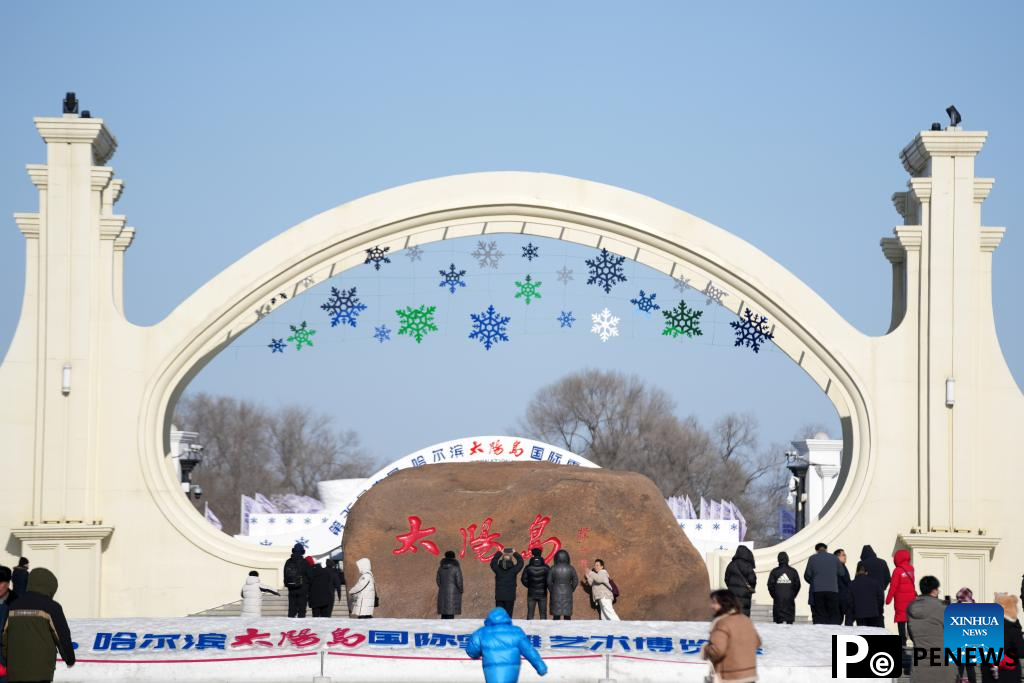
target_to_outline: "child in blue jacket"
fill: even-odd
[[[522,657],[526,658],[540,676],[547,674],[547,667],[540,655],[520,628],[512,624],[511,616],[501,607],[493,609],[488,615],[484,626],[473,633],[467,646],[467,654],[474,659],[483,658],[483,665],[486,683],[514,683],[518,680]]]

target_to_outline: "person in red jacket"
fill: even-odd
[[[910,562],[910,552],[904,548],[895,552],[893,557],[895,566],[886,601],[886,605],[894,602],[895,618],[901,640],[902,646],[906,647],[908,617],[906,611],[908,606],[916,597],[914,569]]]

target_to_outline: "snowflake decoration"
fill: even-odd
[[[720,305],[724,305],[722,299],[723,297],[729,294],[723,289],[715,286],[711,280],[708,284],[702,293],[707,297],[706,304],[709,305],[716,303]]]
[[[720,530],[720,523],[716,522],[712,525],[712,529],[716,531],[719,530]]]
[[[282,338],[272,338],[271,343],[267,346],[271,349],[272,353],[283,353],[286,346]]]
[[[391,340],[391,329],[384,325],[379,326],[375,327],[375,331],[373,337],[377,339],[380,343]]]
[[[661,309],[660,305],[653,303],[657,295],[652,292],[648,297],[641,288],[638,298],[629,300],[633,304],[642,312],[648,313]]]
[[[391,263],[390,258],[386,256],[386,252],[390,251],[390,247],[382,247],[376,246],[369,249],[365,250],[367,255],[366,259],[364,263],[367,264],[373,263],[375,270],[379,271],[382,263]]]
[[[591,332],[599,336],[602,342],[606,342],[611,337],[618,336],[619,332],[618,328],[619,318],[612,316],[608,308],[606,308],[599,314],[591,314],[593,324]]]
[[[608,294],[614,285],[620,282],[626,282],[628,278],[624,275],[622,266],[626,257],[612,254],[604,247],[597,258],[584,260],[589,269],[589,276],[586,284],[596,284]]]
[[[273,545],[273,542],[268,539],[264,539],[264,540],[260,542],[260,545],[268,547]]]
[[[321,309],[327,311],[330,315],[330,322],[332,327],[347,324],[352,327],[357,327],[357,318],[360,312],[367,309],[366,305],[361,303],[356,295],[357,287],[346,290],[340,290],[335,287],[331,287],[331,295],[325,303],[321,305]]]
[[[301,349],[305,345],[313,347],[312,337],[316,332],[315,330],[307,327],[307,321],[302,321],[301,325],[297,327],[293,325],[289,326],[293,334],[285,340],[294,343],[297,351]]]
[[[417,308],[407,307],[403,310],[399,309],[396,313],[400,320],[399,335],[407,335],[414,338],[418,344],[431,331],[439,331],[434,319],[436,307],[432,306],[421,305]]]
[[[525,303],[530,304],[533,298],[540,299],[541,295],[538,288],[543,284],[539,281],[534,282],[528,273],[523,282],[517,281],[514,283],[518,290],[514,298],[525,298]]]
[[[573,315],[571,311],[561,311],[560,315],[556,318],[560,324],[560,328],[571,328],[576,319]]]
[[[466,275],[466,270],[457,271],[453,262],[448,271],[440,270],[439,273],[443,278],[439,286],[443,288],[447,286],[453,295],[458,287],[466,288],[466,283],[462,278]]]
[[[298,544],[302,544],[304,547],[308,548],[310,544],[310,542],[308,538],[304,537],[299,537],[301,538],[296,539],[295,543]]]
[[[573,280],[573,270],[563,266],[563,268],[556,272],[558,281],[566,285]]]
[[[490,350],[491,346],[499,341],[509,342],[506,327],[510,320],[510,316],[503,316],[497,313],[493,305],[489,305],[487,310],[479,314],[469,314],[474,324],[473,330],[469,335],[469,339],[477,339],[482,342],[486,350]]]
[[[703,315],[703,311],[693,309],[687,306],[683,300],[676,307],[661,312],[665,318],[665,327],[662,333],[663,336],[670,336],[674,338],[683,335],[690,337],[703,336],[700,327],[700,319]]]
[[[484,242],[486,241],[478,241],[477,249],[470,253],[477,260],[480,268],[488,268],[497,269],[500,262],[504,255],[498,248],[496,241]]]
[[[690,283],[692,279],[681,276],[678,278],[673,278],[674,285],[675,289],[681,293],[685,293],[688,288],[692,288]]]
[[[773,334],[767,316],[754,314],[746,307],[741,320],[731,322],[730,326],[735,330],[736,338],[734,346],[747,346],[757,353],[764,342],[773,339]]]
[[[405,254],[410,262],[420,261],[422,256],[423,250],[418,246],[414,246],[405,250]]]
[[[287,517],[285,521],[286,524],[289,525],[293,524],[293,520],[291,517]]]
[[[533,259],[539,257],[539,247],[533,245],[531,241],[527,246],[522,247],[522,257],[528,259],[531,263]]]

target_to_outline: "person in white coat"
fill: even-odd
[[[262,593],[266,592],[275,595],[281,595],[278,592],[263,586],[260,581],[258,571],[252,570],[248,575],[241,591],[242,603],[242,608],[240,616],[250,618],[261,618],[262,598]]]
[[[356,566],[360,574],[356,584],[349,590],[350,606],[350,615],[360,619],[372,618],[376,600],[376,588],[374,578],[372,574],[370,560],[364,557],[357,560]]]

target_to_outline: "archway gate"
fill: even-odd
[[[813,378],[837,407],[846,446],[843,486],[826,517],[778,546],[757,553],[759,571],[768,572],[779,549],[801,564],[819,539],[853,548],[870,542],[883,553],[900,544],[913,548],[919,572],[936,574],[944,583],[973,586],[980,595],[1012,589],[1024,560],[1024,531],[1014,524],[1012,501],[990,484],[993,473],[1013,481],[1023,466],[1005,458],[1024,430],[1024,403],[1000,352],[991,311],[991,258],[1004,230],[980,226],[980,208],[994,181],[974,177],[973,164],[987,134],[956,129],[920,133],[902,152],[910,189],[892,197],[905,222],[881,243],[893,267],[893,329],[883,337],[863,336],[786,269],[735,236],[673,207],[625,190],[576,179],[536,173],[481,173],[420,182],[368,196],[320,214],[280,234],[216,276],[156,325],[138,328],[123,317],[122,260],[135,232],[113,209],[124,185],[106,165],[117,144],[101,120],[68,117],[35,119],[47,147],[47,164],[27,167],[40,196],[39,212],[14,215],[26,239],[26,289],[19,326],[0,372],[1,395],[0,428],[8,444],[7,473],[0,483],[0,527],[11,555],[23,552],[59,572],[69,612],[75,616],[188,613],[223,601],[250,567],[273,575],[281,569],[281,554],[232,539],[211,529],[183,498],[167,457],[170,413],[181,391],[204,364],[287,296],[365,262],[367,249],[388,247],[392,251],[448,239],[510,232],[565,240],[623,255],[702,289],[710,285],[726,292],[721,304],[737,314],[749,307],[774,321],[774,343]]]

